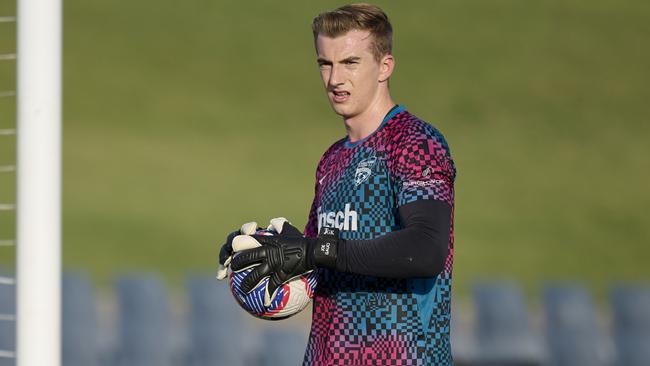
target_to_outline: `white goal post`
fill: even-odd
[[[18,366],[59,366],[61,362],[61,310],[60,306],[61,272],[61,88],[62,0],[17,0],[17,200],[16,209],[17,221],[16,244],[17,255],[16,360]]]

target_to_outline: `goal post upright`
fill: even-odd
[[[62,0],[17,0],[17,226],[17,255],[16,360],[18,366],[60,365],[61,358],[61,172],[62,28]]]

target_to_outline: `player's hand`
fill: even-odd
[[[257,222],[250,222],[242,225],[240,229],[232,232],[226,237],[226,241],[221,247],[219,255],[219,265],[216,278],[219,280],[223,280],[227,277],[227,273],[228,267],[231,261],[233,251],[232,247],[232,243],[234,238],[239,235],[250,235],[255,233],[257,229]]]
[[[283,284],[295,277],[311,271],[317,267],[323,267],[334,268],[336,261],[336,251],[338,243],[338,231],[334,229],[326,229],[325,235],[321,235],[317,238],[305,238],[300,231],[283,218],[272,219],[268,230],[276,231],[278,235],[269,236],[259,235],[241,235],[233,238],[233,246],[234,254],[232,258],[231,267],[232,271],[240,271],[251,267],[255,267],[244,279],[241,284],[241,289],[246,292],[252,291],[262,279],[268,277],[269,279],[265,296],[265,305],[269,305],[277,289]]]

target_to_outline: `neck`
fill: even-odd
[[[355,142],[365,138],[374,132],[380,125],[383,119],[386,115],[395,105],[390,95],[386,94],[385,96],[376,100],[362,113],[348,118],[344,118],[344,122],[347,134],[350,142]]]

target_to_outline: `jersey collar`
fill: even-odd
[[[355,142],[349,142],[349,136],[346,136],[344,146],[348,148],[353,148],[366,141],[384,127],[385,124],[389,121],[396,115],[406,110],[405,106],[401,105],[395,105],[386,115],[376,130],[366,137]]]

